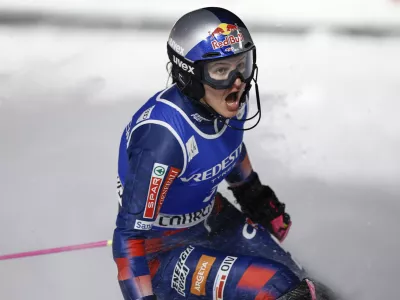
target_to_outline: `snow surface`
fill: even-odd
[[[400,205],[400,58],[400,41],[395,39],[353,39],[316,33],[306,36],[254,35],[258,49],[259,83],[262,98],[263,118],[259,127],[246,133],[245,138],[253,164],[264,182],[270,184],[285,203],[294,223],[290,235],[283,245],[302,263],[352,300],[397,299],[400,242],[398,233]],[[19,29],[2,27],[0,31],[0,202],[1,254],[111,239],[117,210],[116,185],[116,168],[119,138],[124,126],[135,111],[146,99],[165,86],[167,78],[165,69],[167,32],[67,31],[53,28]],[[23,299],[121,299],[110,248],[104,248],[0,262],[0,299],[16,300]]]

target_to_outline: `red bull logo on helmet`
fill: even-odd
[[[211,44],[214,50],[227,46],[236,44],[244,40],[243,34],[239,32],[239,30],[238,26],[233,24],[221,23],[214,31],[209,34],[214,38],[211,42]],[[222,40],[219,37],[219,35],[222,35],[226,37]],[[231,34],[234,32],[238,33],[235,35]]]

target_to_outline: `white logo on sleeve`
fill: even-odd
[[[138,123],[145,120],[149,119],[152,111],[154,109],[155,105],[152,106],[144,111],[140,116],[137,121],[136,123]]]
[[[151,230],[153,223],[153,222],[146,221],[140,220],[136,220],[134,228],[140,230]]]
[[[175,289],[178,293],[184,297],[186,295],[185,290],[186,284],[186,280],[190,270],[185,264],[186,261],[191,252],[194,250],[194,246],[189,245],[180,255],[178,260],[175,266],[172,279],[171,282],[171,288]]]
[[[213,300],[221,300],[223,299],[224,289],[225,288],[228,277],[234,263],[237,259],[237,257],[229,256],[227,256],[223,261],[220,266],[217,274],[215,278],[213,289]]]
[[[218,185],[217,185],[213,187],[210,193],[203,201],[203,202],[207,202],[211,200],[214,196],[216,191],[217,191],[218,187]]]
[[[186,147],[188,155],[189,161],[190,162],[199,152],[197,144],[195,139],[192,135],[186,143]]]
[[[120,206],[122,206],[122,202],[123,188],[121,181],[119,176],[117,176],[117,193],[118,199]]]

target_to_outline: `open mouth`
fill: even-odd
[[[239,92],[231,92],[225,99],[225,101],[227,105],[228,110],[231,111],[235,111],[239,109]]]
[[[236,101],[238,96],[238,92],[233,92],[229,94],[225,99],[226,102],[231,103],[229,102],[234,102]]]

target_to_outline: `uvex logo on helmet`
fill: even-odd
[[[184,48],[179,45],[171,38],[170,38],[168,43],[169,43],[170,46],[178,53],[182,56],[184,56]]]
[[[173,62],[177,65],[183,70],[194,75],[194,67],[191,66],[183,62],[178,58],[174,55],[173,56]]]

